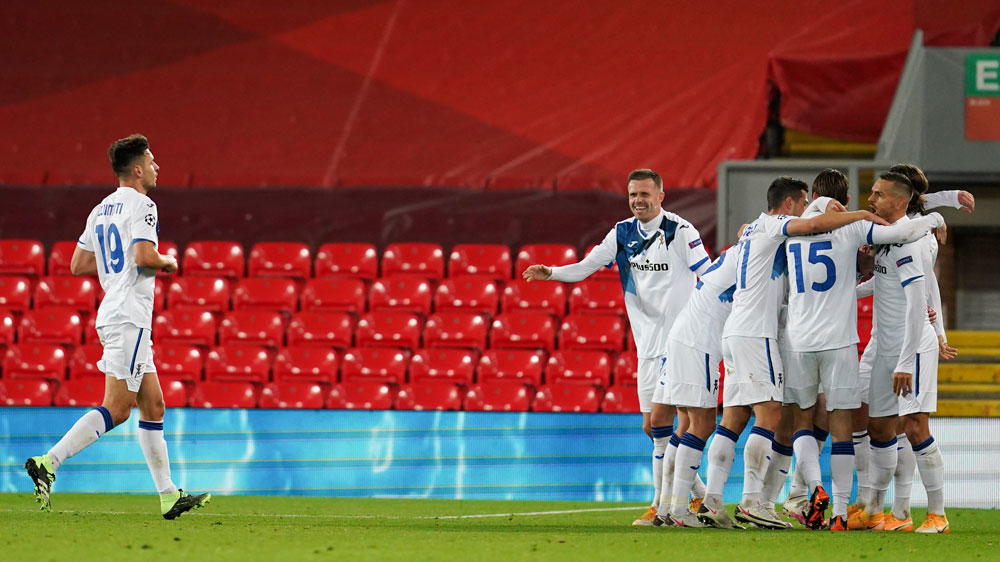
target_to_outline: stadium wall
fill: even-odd
[[[641,422],[637,414],[591,414],[289,410],[173,409],[166,414],[166,433],[175,483],[187,489],[226,494],[536,500],[649,501],[650,443],[637,429]],[[945,497],[948,505],[1000,509],[1000,470],[994,461],[1000,453],[1000,419],[931,419],[931,429],[942,448],[945,460]],[[151,481],[138,442],[138,414],[61,467],[55,492],[150,493]],[[77,408],[0,408],[0,492],[28,491],[31,485],[21,469],[25,458],[44,452],[85,410]],[[737,502],[742,488],[742,450],[748,431],[738,444],[733,472],[724,492],[725,502]],[[925,496],[918,478],[913,490],[913,505],[925,505]],[[829,447],[820,458],[829,485]]]

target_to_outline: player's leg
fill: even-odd
[[[659,358],[639,358],[637,372],[637,394],[643,421],[642,426],[643,431],[652,441],[653,437],[651,415],[653,395],[660,376],[660,368],[662,363]],[[652,526],[656,516],[660,493],[659,484],[662,478],[662,467],[660,473],[660,478],[655,474],[657,461],[663,459],[656,459],[657,454],[654,446],[654,450],[651,456],[653,464],[653,497],[650,506],[642,516],[634,521],[632,525],[641,526]]]
[[[890,531],[908,531],[913,530],[912,519],[910,513],[910,503],[913,481],[916,468],[916,458],[909,440],[905,431],[905,419],[901,417],[897,419],[896,432],[896,439],[897,463],[893,479],[894,493],[892,509],[885,515],[885,530]],[[905,398],[901,397],[901,404]]]
[[[855,511],[866,509],[865,500],[870,494],[868,470],[870,462],[870,438],[868,432],[870,384],[871,369],[874,361],[876,346],[873,339],[865,349],[860,359],[859,366],[859,379],[858,390],[862,403],[861,407],[855,411],[853,418],[853,431],[852,435],[855,452],[855,471],[858,482],[858,490],[855,504],[848,507],[848,514],[852,515]]]
[[[782,410],[781,420],[775,433],[770,454],[771,458],[764,480],[761,502],[767,510],[773,511],[778,497],[786,482],[792,459],[793,450],[791,446],[794,427],[791,411],[788,407],[783,405]],[[776,512],[773,517],[777,518]]]
[[[827,413],[828,428],[832,437],[830,464],[831,468],[833,505],[830,528],[834,530],[846,530],[848,516],[847,507],[850,496],[854,463],[854,445],[852,441],[853,411],[862,404],[858,391],[858,371],[857,348],[852,345],[841,349],[821,352],[820,356],[821,376],[824,397],[823,406]]]
[[[740,435],[749,421],[752,410],[747,406],[734,405],[723,408],[722,420],[716,429],[708,449],[708,480],[706,486],[706,496],[699,510],[699,519],[709,525],[720,528],[742,528],[733,521],[726,511],[722,499],[724,488],[730,474],[735,456],[735,447]],[[737,384],[726,384],[724,388],[724,402],[735,399],[731,393],[736,393]],[[727,366],[727,378],[730,372]]]
[[[892,374],[898,357],[892,356],[876,356],[871,373],[869,400],[869,421],[870,451],[869,474],[870,492],[865,501],[866,505],[865,511],[853,513],[848,520],[850,529],[863,529],[882,530],[884,526],[883,506],[886,493],[896,468],[897,459],[896,444],[896,421],[899,409],[898,398],[892,390]]]
[[[918,371],[920,375],[919,379],[915,376],[914,384],[915,412],[911,406],[901,410],[901,414],[905,414],[905,430],[916,456],[916,464],[928,498],[927,518],[916,531],[922,533],[948,533],[950,527],[944,510],[944,467],[941,452],[929,429],[929,414],[936,411],[937,395],[937,367],[938,357],[935,351],[918,354]]]
[[[665,457],[667,448],[674,434],[674,428],[673,423],[676,411],[675,407],[661,402],[666,399],[666,383],[662,378],[654,393],[650,416],[654,448],[652,458],[652,474],[655,497],[653,504],[656,514],[661,518],[652,520],[651,525],[658,525],[665,522],[669,514],[670,502],[670,488],[672,475],[667,475]]]

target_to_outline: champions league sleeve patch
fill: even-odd
[[[689,243],[689,248],[693,249],[703,244],[700,238]]]
[[[147,214],[144,218],[144,222],[149,226],[153,227],[156,223],[156,217],[152,214]]]
[[[896,267],[900,267],[913,261],[912,256],[907,256],[900,259],[896,262]]]

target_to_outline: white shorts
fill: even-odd
[[[718,367],[720,359],[719,355],[712,355],[672,339],[668,343],[668,355],[670,359],[657,386],[657,393],[661,393],[661,388],[666,389],[662,394],[668,398],[670,402],[660,402],[654,394],[654,403],[668,403],[674,406],[700,408],[716,408],[718,401],[719,372]]]
[[[939,357],[936,350],[918,353],[912,382],[914,391],[905,396],[898,397],[899,409],[900,416],[916,413],[932,413],[936,411],[937,399],[937,374]]]
[[[645,413],[651,412],[651,406],[654,396],[654,390],[657,386],[666,361],[666,355],[647,359],[643,358],[639,358],[638,362],[637,379],[637,389],[640,408],[640,412]]]
[[[729,336],[723,340],[732,359],[726,363],[726,377],[723,401],[724,406],[746,406],[771,401],[781,402],[783,398],[784,374],[783,365],[776,341],[770,338],[734,336]]]
[[[877,349],[873,338],[866,347],[860,358],[859,367],[859,378],[858,391],[862,402],[867,404],[869,399],[871,374]]]
[[[144,374],[156,372],[152,359],[151,329],[147,328],[140,328],[132,324],[121,324],[98,327],[97,331],[99,339],[103,347],[103,354],[97,365],[98,369],[107,375],[119,380],[125,380],[129,391],[138,392]]]
[[[858,357],[856,344],[837,349],[809,352],[801,352],[789,351],[784,354],[786,377],[784,391],[784,404],[795,404],[804,409],[809,408],[816,404],[818,393],[826,394],[826,411],[855,409],[861,406],[861,399],[858,393]]]

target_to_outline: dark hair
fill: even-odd
[[[768,211],[772,211],[778,209],[789,196],[796,200],[804,196],[808,190],[808,186],[805,182],[786,176],[781,176],[772,181],[768,189],[767,194]]]
[[[116,176],[120,178],[128,176],[131,167],[133,166],[136,159],[144,155],[145,151],[149,149],[148,139],[143,135],[136,133],[122,139],[117,140],[108,148],[108,153],[112,168]]]
[[[924,206],[925,201],[924,194],[929,190],[929,183],[923,171],[918,167],[912,164],[896,164],[889,169],[889,172],[900,174],[908,178],[915,193],[909,202],[906,212],[908,214],[921,213],[925,213]]]
[[[846,206],[848,202],[848,188],[849,184],[848,179],[845,174],[838,170],[829,167],[821,172],[815,179],[812,185],[812,193],[814,198],[819,196],[830,197],[836,200]]]
[[[628,181],[640,181],[648,179],[652,179],[657,188],[658,189],[662,190],[663,186],[662,179],[658,173],[650,169],[637,169],[629,173],[628,177]]]

